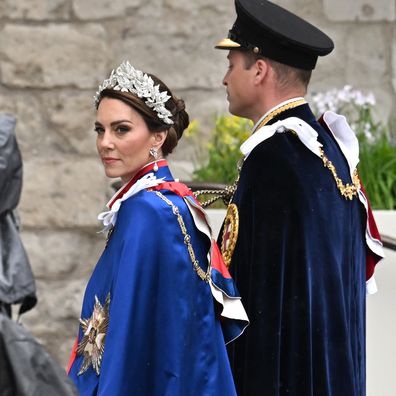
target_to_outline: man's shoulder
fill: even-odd
[[[272,136],[265,140],[261,142],[253,149],[248,158],[252,160],[256,160],[259,158],[262,160],[273,160],[279,158],[283,158],[287,159],[290,158],[290,154],[296,152],[294,151],[302,145],[298,137],[293,130],[286,130],[281,133],[276,133]]]

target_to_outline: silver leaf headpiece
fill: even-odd
[[[112,71],[109,79],[104,80],[102,84],[99,87],[94,97],[96,109],[98,106],[101,92],[106,89],[111,89],[123,92],[130,92],[137,95],[140,98],[144,100],[146,105],[157,113],[158,118],[162,120],[167,124],[175,124],[170,118],[173,114],[165,107],[165,103],[171,98],[166,91],[160,92],[159,89],[159,85],[154,86],[154,82],[152,78],[141,71],[134,68],[128,61],[124,61],[117,69]]]

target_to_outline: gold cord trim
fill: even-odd
[[[209,263],[206,272],[200,267],[199,262],[196,257],[191,243],[191,238],[187,231],[184,221],[180,213],[179,208],[175,205],[167,198],[163,194],[156,190],[156,195],[164,201],[171,207],[173,212],[177,218],[180,228],[184,238],[184,242],[187,246],[188,252],[193,265],[193,267],[199,277],[204,281],[208,283],[210,279],[211,268]]]
[[[228,207],[226,215],[224,222],[222,236],[221,251],[223,258],[228,269],[230,265],[233,253],[234,252],[238,236],[239,228],[239,216],[238,209],[236,205],[232,203]]]
[[[213,190],[209,189],[203,190],[199,190],[194,192],[193,195],[197,198],[201,195],[213,195],[215,196],[203,202],[201,202],[201,207],[205,208],[209,206],[215,202],[220,199],[222,199],[225,205],[227,206],[231,200],[232,197],[235,191],[236,187],[237,180],[231,185],[227,186],[223,189]]]
[[[272,111],[264,118],[253,132],[253,133],[262,127],[266,125],[270,121],[278,115],[287,110],[292,109],[301,105],[307,103],[305,99],[302,98],[288,103],[275,109]]]
[[[329,169],[334,179],[335,179],[336,185],[340,192],[342,196],[346,199],[352,200],[357,194],[361,186],[356,168],[353,172],[352,179],[352,184],[344,184],[342,180],[338,177],[336,169],[332,162],[326,157],[322,148],[319,148],[320,156],[323,162],[324,166]]]
[[[213,190],[208,189],[206,190],[199,190],[193,193],[196,199],[201,195],[208,194],[215,195],[215,197],[211,198],[207,201],[201,202],[201,207],[205,208],[209,206],[217,200],[222,199],[225,205],[228,206],[232,200],[238,184],[240,176],[240,172],[243,164],[243,157],[238,162],[237,166],[238,170],[238,175],[236,179],[232,185],[227,186],[223,189]]]

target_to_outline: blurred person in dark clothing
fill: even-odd
[[[21,240],[15,210],[19,202],[22,188],[22,160],[14,132],[16,121],[12,115],[0,114],[0,396],[69,396],[77,394],[73,386],[62,369],[22,325],[12,320],[12,305],[19,304],[19,316],[34,307],[37,301],[35,283],[29,261]]]

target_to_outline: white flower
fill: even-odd
[[[332,89],[325,92],[312,93],[312,102],[314,110],[319,114],[322,114],[327,111],[332,111],[338,113],[342,113],[348,116],[352,130],[362,133],[370,143],[375,141],[375,127],[371,118],[372,116],[370,111],[366,111],[376,104],[376,100],[373,93],[366,94],[361,91],[354,89],[351,85],[346,85],[341,89]]]
[[[346,105],[349,105],[357,107],[367,107],[375,105],[376,101],[373,93],[365,94],[358,90],[354,90],[350,85],[345,85],[341,90],[334,89],[324,92],[320,92],[312,94],[312,101],[315,108],[321,113],[325,112],[327,110],[337,112]]]
[[[369,142],[371,143],[375,141],[375,138],[373,134],[372,133],[371,128],[371,124],[367,122],[364,125],[363,129],[363,133]]]

